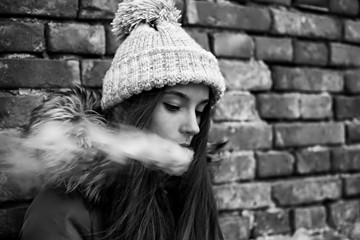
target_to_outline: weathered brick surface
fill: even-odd
[[[118,3],[122,1],[120,0],[108,0],[104,1],[92,0],[82,0],[79,7],[80,9],[79,14],[79,18],[92,19],[112,19],[117,8]]]
[[[40,52],[44,51],[45,47],[44,24],[40,23],[20,22],[0,21],[0,52]]]
[[[274,88],[277,90],[284,90],[307,91],[320,91],[339,92],[343,90],[344,82],[344,76],[342,72],[334,70],[326,70],[315,68],[303,68],[281,67],[273,67],[272,72],[274,84]]]
[[[191,29],[186,29],[186,31],[196,42],[200,44],[201,47],[208,51],[210,51],[209,40],[208,34],[205,32],[203,32]]]
[[[231,57],[246,58],[250,58],[253,56],[254,44],[252,38],[245,34],[237,33],[233,33],[224,32],[220,33],[216,33],[212,35],[213,39],[213,44],[214,54],[218,57]]]
[[[106,72],[109,68],[111,64],[111,60],[93,60],[87,59],[89,60],[83,60],[81,64],[82,74],[82,83],[84,86],[91,87],[101,87],[102,85],[102,79]]]
[[[339,144],[344,143],[345,139],[344,125],[342,123],[328,122],[322,123],[283,123],[275,125],[275,145],[279,147],[283,147],[304,146],[322,144]]]
[[[77,23],[48,23],[48,32],[49,36],[48,41],[49,47],[49,51],[54,52],[74,53],[89,54],[105,54],[105,28],[101,25],[92,25]]]
[[[360,66],[360,47],[356,46],[339,43],[330,43],[331,53],[330,59],[330,63],[333,65],[342,66]]]
[[[13,174],[2,172],[0,175],[0,202],[11,201],[18,201],[29,200],[33,199],[39,190],[41,186],[41,182],[40,177],[36,174],[32,173],[18,174]]]
[[[106,54],[109,55],[114,55],[119,45],[118,41],[117,41],[115,36],[112,32],[111,29],[113,28],[109,25],[105,25],[106,44]]]
[[[344,23],[344,36],[347,41],[352,41],[350,42],[358,43],[360,40],[360,21],[346,20]]]
[[[328,0],[293,0],[293,5],[296,6],[304,8],[319,10],[327,11],[328,9]]]
[[[358,70],[347,70],[345,74],[345,90],[347,93],[354,94],[360,93],[360,71]]]
[[[344,178],[344,191],[346,196],[356,196],[360,195],[360,174],[354,174],[356,175],[352,175],[346,176]]]
[[[272,151],[268,152],[257,152],[256,156],[257,162],[257,175],[259,178],[274,177],[287,176],[292,174],[294,167],[294,162],[295,162],[293,157],[290,153],[284,152],[279,152]]]
[[[320,178],[311,178],[280,182],[281,183],[274,184],[272,188],[272,194],[274,199],[281,205],[294,205],[319,202],[329,199],[333,200],[338,199],[341,195],[341,181],[338,179],[333,177],[329,178],[322,177]]]
[[[68,87],[80,83],[79,65],[78,61],[73,60],[67,61],[35,59],[0,59],[0,88],[37,88],[60,87]]]
[[[300,174],[307,174],[316,173],[327,172],[331,170],[330,152],[328,149],[324,148],[307,148],[309,149],[305,149],[299,150],[295,152],[296,164],[296,172]]]
[[[256,37],[255,40],[255,46],[256,44],[255,53],[255,57],[262,60],[267,61],[272,61],[281,62],[279,61],[287,62],[291,62],[293,59],[293,51],[292,42],[290,38],[283,38],[263,37]]]
[[[335,18],[325,16],[310,14],[306,14],[295,12],[284,11],[280,10],[272,9],[274,20],[273,31],[278,34],[286,34],[296,36],[302,36],[318,38],[331,39],[339,39],[341,36],[341,23]]]
[[[18,207],[14,208],[0,209],[0,235],[1,239],[7,240],[8,239],[18,239],[18,235],[21,228],[24,216],[26,209],[26,207]]]
[[[327,65],[328,59],[328,49],[326,44],[325,43],[321,43],[308,41],[297,40],[295,41],[294,42],[294,59],[295,63],[301,64],[314,65],[318,65],[323,66]]]
[[[214,191],[217,196],[219,204],[219,209],[254,209],[266,207],[270,206],[272,203],[270,191],[270,185],[266,183],[245,183],[241,184],[233,183],[224,185],[214,186]]]
[[[227,154],[220,163],[216,169],[216,173],[214,177],[214,182],[217,183],[229,182],[239,180],[253,179],[255,176],[255,168],[256,164],[253,152],[233,152]]]
[[[35,1],[31,0],[2,0],[0,3],[0,14],[14,14],[42,16],[58,17],[71,18],[75,18],[77,14],[78,1],[68,0],[39,0]]]
[[[340,230],[345,231],[349,230],[356,220],[360,215],[360,202],[356,200],[353,200],[349,201],[340,201],[329,205],[329,211],[330,209],[329,218],[331,225],[337,229],[342,229]]]
[[[214,124],[211,129],[210,134],[210,139],[221,139],[225,137],[230,141],[224,148],[234,150],[240,150],[263,149],[267,149],[271,147],[272,143],[272,131],[271,126],[267,125],[262,122],[255,122],[251,123],[240,123],[238,124],[234,123]]]
[[[0,95],[0,128],[9,127],[18,127],[23,125],[28,122],[31,110],[40,104],[43,98],[40,96],[33,96],[1,97]]]
[[[254,0],[252,1],[262,3],[273,4],[277,4],[281,5],[290,6],[291,4],[291,0]]]
[[[221,4],[223,3],[216,4],[211,2],[203,1],[187,1],[187,13],[186,22],[189,24],[193,25],[193,24],[205,26],[222,27],[245,30],[267,31],[270,27],[271,21],[269,10],[265,9],[253,7],[245,7],[233,4]]]
[[[359,118],[360,116],[360,110],[359,106],[360,102],[360,97],[354,96],[346,97],[348,96],[338,96],[336,97],[335,98],[335,110],[336,118],[338,119],[355,118]]]
[[[300,95],[300,105],[299,103],[300,108],[300,112],[301,118],[306,119],[319,119],[328,118],[332,117],[332,98],[329,94],[325,93],[321,94],[306,94]]]
[[[238,61],[224,60],[220,60],[219,63],[220,68],[224,76],[226,85],[228,90],[266,90],[270,89],[272,85],[271,75],[269,68],[263,62],[259,61]]]
[[[324,207],[322,206],[313,206],[315,207],[310,207],[298,208],[294,210],[294,217],[295,221],[294,224],[296,229],[304,228],[309,229],[322,229],[326,227],[327,226],[326,221],[326,211]]]
[[[224,239],[229,240],[248,240],[250,236],[250,222],[249,218],[245,217],[235,216],[221,216],[219,220],[220,222],[220,226],[224,235]]]
[[[347,142],[350,143],[356,143],[360,142],[360,122],[356,122],[358,121],[354,122],[349,122],[345,123],[346,128],[346,132]]]
[[[334,171],[343,172],[347,172],[360,171],[360,148],[357,146],[343,146],[345,147],[337,148],[333,149],[332,154],[332,166]]]
[[[253,121],[258,119],[256,108],[255,97],[247,92],[237,92],[227,92],[224,96],[221,101],[217,106],[214,118],[216,120],[225,120],[246,121]]]
[[[359,14],[359,4],[358,0],[329,0],[329,7],[330,11],[334,13],[347,15],[352,16],[358,16]]]
[[[262,118],[267,119],[295,119],[300,116],[299,107],[299,94],[295,93],[288,94],[260,94],[257,96],[258,108],[259,113]]]
[[[281,209],[274,211],[259,211],[255,213],[254,225],[254,236],[265,236],[269,235],[278,234],[289,233],[290,231],[290,219],[289,212],[286,210],[279,210]]]

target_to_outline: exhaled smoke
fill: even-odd
[[[8,172],[17,173],[25,173],[32,172],[40,174],[52,167],[57,166],[62,163],[65,165],[78,159],[86,159],[91,162],[99,152],[105,153],[109,160],[122,164],[126,164],[127,159],[132,158],[140,161],[146,165],[150,165],[158,167],[169,173],[176,174],[186,167],[193,157],[193,153],[190,149],[183,148],[176,143],[162,138],[154,134],[148,133],[128,127],[123,127],[119,130],[115,131],[99,125],[84,121],[77,123],[69,122],[51,121],[46,123],[42,124],[25,136],[19,135],[0,135],[0,164],[4,166]]]

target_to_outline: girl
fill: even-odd
[[[223,239],[219,225],[215,199],[212,190],[207,155],[207,143],[211,111],[224,92],[225,86],[215,57],[200,47],[178,24],[179,12],[174,7],[174,3],[167,0],[136,0],[120,3],[113,23],[114,31],[120,42],[111,66],[104,77],[102,95],[94,91],[77,88],[65,93],[56,95],[33,111],[26,135],[42,140],[44,129],[52,129],[52,136],[66,136],[70,143],[49,151],[41,151],[41,158],[46,164],[45,187],[34,200],[26,213],[21,235],[22,240],[62,239],[66,240],[85,239],[111,239],[138,240],[148,239],[171,240],[216,240]],[[50,123],[61,124],[56,132]]]

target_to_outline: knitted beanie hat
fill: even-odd
[[[175,8],[173,0],[128,0],[119,4],[118,10],[112,23],[114,32],[120,42],[120,44],[113,59],[111,66],[105,75],[103,81],[103,87],[102,108],[107,109],[136,94],[155,88],[160,88],[166,86],[173,86],[177,84],[200,83],[207,85],[212,89],[214,97],[213,105],[218,101],[225,91],[225,84],[216,59],[211,53],[205,50],[190,37],[181,27],[177,21],[180,16],[180,12]]]

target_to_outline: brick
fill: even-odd
[[[269,11],[265,9],[253,7],[246,7],[233,4],[225,3],[221,3],[217,4],[212,2],[200,1],[188,1],[187,6],[186,23],[192,25],[197,25],[211,27],[224,27],[239,30],[268,31],[271,23],[271,19]]]
[[[305,174],[322,173],[329,172],[331,168],[330,152],[328,149],[316,147],[315,148],[311,148],[298,150],[295,152],[296,164],[296,172],[300,174]]]
[[[360,93],[360,71],[358,70],[347,70],[345,74],[345,91],[348,93],[352,94],[356,94]]]
[[[291,231],[290,226],[290,220],[289,211],[285,210],[276,209],[275,211],[261,211],[255,212],[255,217],[254,221],[255,225],[253,231],[254,236],[264,236],[276,234],[281,234],[288,233]]]
[[[255,2],[270,4],[275,4],[289,6],[291,5],[291,0],[252,0]]]
[[[115,11],[117,10],[118,4],[122,1],[120,0],[108,0],[104,1],[92,0],[82,0],[81,2],[80,0],[79,13],[79,18],[84,19],[113,19]]]
[[[299,94],[289,93],[291,94],[261,94],[257,95],[258,109],[260,116],[265,119],[295,119],[300,116],[299,107]]]
[[[0,14],[10,14],[31,15],[51,17],[74,18],[77,16],[78,5],[78,1],[68,0],[50,0],[52,1],[44,0],[39,0],[35,1],[31,0],[2,0],[0,3]]]
[[[351,16],[357,16],[359,13],[359,4],[358,0],[330,0],[329,2],[329,6],[330,12]]]
[[[360,47],[345,44],[337,43],[330,43],[331,53],[330,59],[330,63],[333,65],[340,66],[360,66]]]
[[[321,119],[328,118],[332,117],[332,97],[327,93],[323,93],[321,94],[304,94],[300,95],[300,112],[301,118],[306,119]]]
[[[256,37],[255,40],[256,47],[255,51],[255,55],[257,59],[260,59],[266,61],[287,62],[291,62],[293,59],[293,50],[292,43],[291,39],[287,38],[262,37]]]
[[[235,216],[221,216],[219,219],[221,229],[224,236],[224,239],[229,240],[248,240],[250,236],[250,222],[249,218],[245,217]]]
[[[5,89],[16,88],[45,88],[66,87],[73,86],[73,84],[80,84],[79,64],[76,60],[64,61],[55,60],[33,59],[0,59],[0,87]]]
[[[22,226],[23,221],[26,209],[26,207],[14,207],[12,208],[0,209],[0,237],[2,237],[2,239],[18,239],[19,233]]]
[[[326,70],[314,68],[302,68],[280,67],[273,67],[272,69],[274,85],[274,90],[291,90],[309,92],[320,91],[339,92],[343,90],[344,82],[344,76],[342,72],[334,70]]]
[[[208,34],[205,32],[201,32],[197,30],[191,29],[186,29],[186,31],[201,47],[208,51],[210,51],[209,40]]]
[[[342,123],[328,122],[322,123],[281,123],[275,125],[275,136],[276,134],[275,145],[278,147],[284,147],[305,146],[323,144],[337,144],[344,143],[344,126]]]
[[[42,96],[18,96],[16,97],[0,97],[1,102],[0,107],[0,127],[4,128],[5,127],[19,127],[25,125],[28,121],[30,116],[31,110],[40,104],[42,100]]]
[[[326,228],[327,224],[326,223],[326,211],[324,207],[322,206],[313,206],[315,207],[310,207],[298,208],[294,210],[294,219],[295,229],[305,228],[306,229],[322,229]]]
[[[331,17],[312,14],[304,14],[295,12],[291,12],[272,9],[274,20],[273,31],[278,34],[285,34],[295,36],[309,37],[325,39],[340,39],[342,35],[342,31],[341,22],[336,19]]]
[[[346,176],[344,178],[344,191],[346,196],[359,196],[360,194],[360,174],[354,174],[356,175],[352,175]]]
[[[255,175],[255,160],[253,152],[232,152],[223,157],[221,161],[216,169],[216,173],[214,177],[214,182],[217,183],[229,182],[233,181],[242,180],[253,179]]]
[[[341,180],[334,178],[330,178],[323,177],[319,178],[311,178],[295,180],[281,182],[273,185],[272,190],[273,198],[281,205],[295,205],[311,203],[320,202],[326,200],[333,200],[338,199],[341,195]]]
[[[218,57],[250,58],[253,56],[254,44],[252,38],[245,34],[239,33],[234,33],[223,32],[217,33],[212,34],[213,40],[213,44],[214,54]]]
[[[255,209],[269,206],[273,204],[271,200],[270,193],[270,185],[263,183],[245,183],[241,184],[233,183],[224,185],[214,186],[214,190],[218,200],[220,210],[247,209]]]
[[[17,22],[10,22],[0,21],[0,51],[5,52],[41,52],[45,50],[44,24],[39,23]]]
[[[225,79],[226,86],[228,90],[248,90],[257,91],[264,90],[268,90],[272,87],[271,73],[268,67],[261,61],[240,61],[220,60],[219,63],[220,68]]]
[[[360,171],[360,147],[356,146],[345,146],[340,148],[337,148],[333,149],[332,154],[332,160],[333,170],[339,172],[349,172]]]
[[[293,170],[294,163],[294,159],[292,155],[290,153],[284,152],[278,152],[273,151],[269,152],[259,152],[256,154],[257,164],[257,176],[260,178],[272,177],[287,176],[292,174]]]
[[[352,96],[349,97],[345,96],[339,96],[335,97],[335,110],[336,118],[338,119],[357,118],[360,116],[360,110],[359,106],[360,102],[360,97]]]
[[[210,134],[210,139],[221,139],[225,138],[229,140],[229,143],[225,146],[225,150],[242,150],[263,149],[267,149],[271,147],[272,143],[272,130],[270,126],[262,122],[255,122],[251,123],[232,123],[214,124],[211,129]]]
[[[119,45],[118,41],[116,39],[115,35],[111,32],[112,27],[108,25],[105,25],[106,44],[106,54],[109,55],[114,55]]]
[[[330,223],[332,227],[343,232],[349,230],[354,223],[360,216],[359,217],[360,209],[360,202],[357,200],[352,200],[348,201],[340,201],[329,205],[329,217]]]
[[[31,173],[23,174],[20,173],[16,174],[11,174],[4,171],[0,175],[0,202],[11,201],[19,201],[30,200],[34,198],[40,189],[42,183],[40,177],[36,174]]]
[[[360,122],[354,121],[356,122],[346,122],[345,124],[346,128],[346,132],[347,142],[350,143],[359,143],[360,141]]]
[[[328,49],[326,44],[324,43],[315,42],[307,41],[295,40],[294,43],[294,59],[295,63],[301,64],[312,65],[318,65],[323,66],[327,65],[328,59]]]
[[[109,68],[111,64],[111,60],[93,60],[87,59],[89,60],[83,60],[81,64],[82,74],[82,84],[87,87],[101,87],[102,85],[102,79],[106,72]]]
[[[218,105],[217,105],[214,117],[214,120],[220,120],[249,121],[253,121],[258,119],[256,108],[255,97],[247,92],[225,92],[224,96]]]
[[[360,39],[360,21],[345,20],[344,23],[344,36],[345,40],[356,43],[359,43]]]
[[[324,11],[328,11],[328,0],[293,0],[293,5],[299,7],[307,9],[317,10]]]
[[[98,55],[105,54],[105,28],[101,25],[91,25],[79,23],[48,23],[48,30],[49,36],[48,43],[49,51],[54,52],[74,53],[87,54],[96,54]]]

